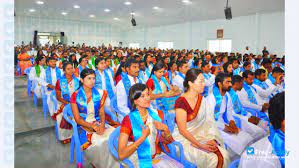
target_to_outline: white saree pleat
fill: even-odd
[[[220,136],[214,120],[212,117],[211,112],[209,108],[209,104],[207,103],[205,98],[203,97],[199,111],[196,117],[191,121],[187,123],[187,130],[198,140],[203,142],[209,140],[215,140],[222,145],[218,147],[224,159],[224,163],[223,167],[227,167],[230,161],[228,152],[223,148],[223,141]],[[177,125],[176,126],[173,135],[174,139],[182,144],[184,148],[185,155],[185,159],[195,164],[200,168],[216,168],[218,161],[217,155],[213,153],[209,153],[194,147],[191,144],[187,139],[180,134]]]
[[[56,116],[56,120],[58,125],[57,124],[58,128],[58,139],[62,141],[68,139],[72,137],[73,131],[71,128],[70,130],[66,129],[60,128],[60,124],[63,116],[63,113],[61,113]]]

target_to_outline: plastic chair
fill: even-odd
[[[24,72],[27,76],[27,92],[28,96],[31,96],[31,85],[32,81],[30,80],[29,79],[29,75],[31,68],[30,66],[28,69],[27,67],[24,71]]]
[[[120,167],[123,167],[123,164],[127,165],[127,167],[132,168],[134,168],[134,166],[132,162],[128,159],[127,158],[121,161],[120,160],[118,156],[118,139],[120,138],[118,138],[120,134],[120,126],[118,127],[110,134],[108,142],[108,145],[110,153],[117,159],[120,165]]]
[[[43,109],[44,115],[44,119],[47,119],[47,113],[49,110],[48,109],[47,98],[46,91],[46,87],[42,86],[41,88],[42,96]]]
[[[74,159],[74,150],[76,150],[76,159],[77,167],[81,168],[83,167],[84,153],[82,149],[81,148],[81,143],[79,138],[78,127],[75,121],[72,120],[73,116],[70,103],[64,107],[63,116],[66,121],[72,125],[73,130],[73,134],[71,139],[70,154],[70,163],[73,163]]]
[[[240,160],[241,159],[238,159],[234,160],[234,161],[230,163],[229,168],[238,168]]]
[[[126,115],[126,114],[118,109],[117,104],[117,100],[115,95],[110,101],[110,106],[114,112],[115,111],[118,115],[122,116],[123,119]],[[120,122],[123,122],[121,121],[117,120]]]
[[[17,68],[16,66],[17,73],[16,71],[17,75],[17,76],[21,76],[22,72],[20,66],[19,59],[17,62]]]

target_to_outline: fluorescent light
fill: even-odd
[[[67,15],[67,13],[65,12],[60,13],[63,15]]]
[[[40,5],[44,4],[44,2],[42,1],[36,1],[36,3]]]
[[[156,6],[154,7],[153,8],[153,9],[158,10],[160,8]]]
[[[189,0],[182,0],[183,3],[187,4],[191,4],[192,2]]]
[[[79,9],[81,7],[79,5],[75,5],[73,6],[75,9]]]
[[[112,18],[115,20],[119,20],[119,18],[115,17],[116,18]]]
[[[124,2],[125,5],[131,5],[132,3],[128,1]]]
[[[29,12],[35,12],[35,9],[29,9]]]
[[[133,12],[130,13],[131,15],[135,15],[135,13]]]
[[[90,15],[89,16],[89,17],[94,18],[96,16],[92,14]]]
[[[107,12],[110,12],[110,9],[106,9],[103,11]]]

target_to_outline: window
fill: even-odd
[[[232,40],[208,40],[208,50],[212,52],[231,52],[232,44]]]
[[[140,48],[140,44],[138,43],[129,43],[129,48],[137,49]]]
[[[172,49],[173,47],[173,42],[158,42],[158,48],[163,50],[164,48],[164,50],[167,49]]]

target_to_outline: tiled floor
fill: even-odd
[[[70,149],[69,144],[63,145],[56,140],[55,136],[54,123],[48,114],[47,119],[44,119],[41,102],[37,107],[34,106],[32,97],[28,97],[27,92],[27,83],[26,78],[16,77],[15,80],[15,167],[18,168],[71,168],[76,167],[76,164],[70,164],[69,159]],[[89,165],[85,167],[91,167]]]

